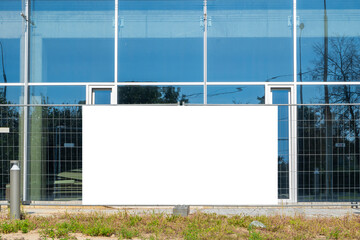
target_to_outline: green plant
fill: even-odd
[[[335,230],[330,232],[330,235],[329,235],[331,239],[339,239],[340,235],[340,231],[341,232],[337,227]]]
[[[120,236],[127,239],[131,239],[137,236],[139,235],[137,234],[139,234],[137,230],[127,229],[129,228],[122,227],[120,231]]]
[[[198,226],[194,223],[190,223],[186,228],[183,233],[184,239],[187,240],[195,240],[200,239],[200,230]]]
[[[14,232],[16,232],[20,229],[17,226],[16,222],[10,221],[12,222],[5,222],[0,225],[1,232],[6,234]]]
[[[47,229],[42,229],[40,232],[40,236],[44,238],[47,238],[48,237],[52,239],[55,239],[56,236],[55,231],[53,228],[45,228]]]
[[[115,231],[113,228],[106,226],[103,224],[99,222],[95,223],[97,224],[91,226],[87,226],[87,227],[84,231],[85,234],[92,236],[106,236],[108,237],[112,235]]]
[[[260,234],[259,232],[253,231],[251,233],[250,231],[249,240],[262,240],[263,239]]]
[[[139,223],[142,219],[143,218],[137,215],[133,215],[129,217],[129,221],[128,225],[130,226],[134,226]]]

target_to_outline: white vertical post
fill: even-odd
[[[24,136],[23,149],[23,201],[28,201],[27,190],[27,165],[28,155],[27,151],[28,141],[28,105],[27,107],[28,101],[28,94],[29,72],[29,68],[30,46],[30,21],[31,23],[30,16],[30,0],[25,0],[25,13],[27,21],[25,21],[25,26],[24,30],[25,38],[24,45],[25,43],[24,50],[24,92],[23,105],[24,103],[23,116],[24,125],[23,132]]]
[[[112,100],[111,104],[117,104],[117,87],[116,83],[118,82],[118,41],[119,31],[118,20],[119,0],[115,0],[115,15],[114,19],[115,19],[114,44],[115,44],[114,49],[114,80],[115,86],[112,90],[112,94],[111,95],[112,97],[111,102]]]
[[[114,38],[115,36],[114,42],[115,46],[114,44],[114,82],[117,83],[118,79],[118,38],[119,34],[118,32],[119,28],[118,23],[118,9],[119,5],[118,4],[118,0],[115,0],[115,18],[114,16],[115,25]]]
[[[297,202],[297,106],[295,105],[290,108],[292,108],[290,119],[290,123],[292,127],[291,135],[292,137],[291,144],[292,144],[290,156],[291,156],[292,165],[291,170],[292,172],[290,176],[292,177],[291,186],[292,192],[291,196],[292,196],[291,202]],[[293,51],[294,59],[293,57],[294,65],[294,88],[292,91],[292,100],[291,104],[297,104],[297,0],[293,0]]]
[[[207,0],[204,0],[203,12],[204,14],[204,24],[203,43],[203,58],[204,63],[203,70],[204,70],[203,74],[204,86],[204,104],[207,104]]]

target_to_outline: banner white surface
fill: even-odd
[[[130,106],[83,106],[83,205],[175,205],[179,204],[194,205],[267,205],[278,204],[277,193],[277,106]]]

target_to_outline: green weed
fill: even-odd
[[[195,240],[200,239],[200,230],[198,226],[194,223],[190,223],[186,228],[183,233],[183,236],[185,240]]]
[[[130,229],[123,227],[122,227],[120,231],[120,236],[126,239],[131,239],[137,236],[138,236],[139,233],[138,232],[136,229]]]

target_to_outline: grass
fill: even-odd
[[[151,214],[133,215],[126,213],[108,214],[97,213],[85,214],[65,214],[49,217],[40,217],[25,215],[25,220],[20,220],[12,221],[4,219],[0,219],[0,236],[10,233],[21,232],[25,234],[33,230],[38,230],[42,239],[74,239],[72,233],[80,233],[90,237],[100,236],[107,237],[114,236],[119,239],[182,239],[186,240],[209,239],[250,239],[254,240],[263,239],[360,239],[360,217],[356,216],[337,217],[327,218],[306,218],[302,216],[291,217],[283,216],[259,216],[255,217],[249,216],[233,216],[229,217],[215,214],[204,214],[200,213],[194,214],[188,217],[184,217],[162,214]],[[266,228],[256,228],[249,225],[254,220],[260,221],[266,225]]]

